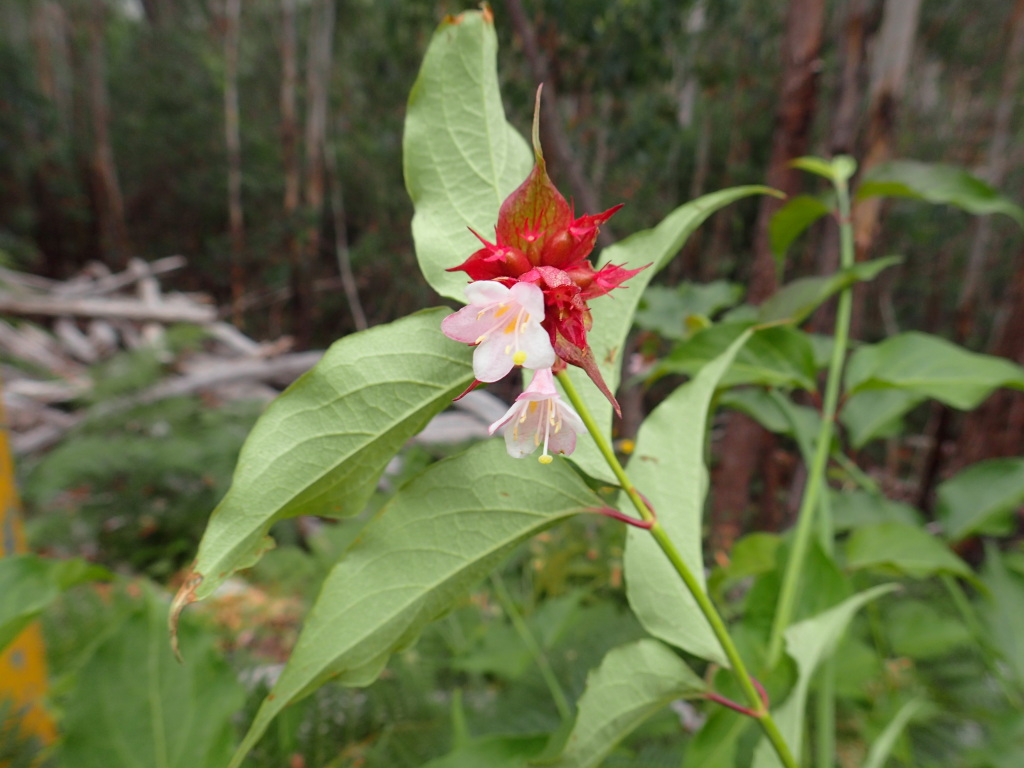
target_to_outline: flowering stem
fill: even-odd
[[[663,528],[658,522],[649,505],[630,480],[601,429],[580,397],[567,373],[563,371],[558,376],[567,397],[578,413],[618,481],[643,520],[651,524],[648,529],[694,598],[716,637],[730,663],[732,671],[750,704],[749,714],[758,721],[785,768],[797,768],[797,763],[769,711],[756,683],[749,673],[719,613]]]
[[[831,448],[842,371],[848,344],[852,307],[852,289],[848,286],[840,293],[836,315],[833,348],[828,370],[819,431],[805,491],[799,508],[797,525],[792,549],[787,561],[768,646],[767,664],[770,669],[780,661],[783,651],[784,633],[792,621],[799,589],[800,573],[810,544],[814,518],[825,483],[825,471]],[[834,179],[838,205],[838,220],[840,228],[840,265],[844,270],[854,264],[854,249],[848,181],[841,176]]]

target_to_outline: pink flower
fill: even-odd
[[[539,461],[545,465],[553,460],[549,452],[568,455],[574,451],[576,444],[576,434],[585,431],[585,426],[579,416],[571,406],[563,402],[554,385],[552,370],[548,367],[536,371],[531,383],[502,418],[489,427],[489,433],[493,435],[499,428],[505,427],[504,435],[508,452],[513,458],[522,458],[533,453],[541,444],[543,448]]]
[[[510,288],[496,281],[476,281],[467,286],[465,290],[469,305],[442,320],[442,331],[452,339],[476,346],[473,358],[474,377],[480,382],[495,382],[507,375],[515,365],[533,369],[551,368],[555,361],[555,355],[548,333],[541,325],[544,315],[544,298],[542,290],[535,284],[518,282]]]

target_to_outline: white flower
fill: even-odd
[[[554,385],[552,369],[545,368],[536,371],[531,383],[502,418],[488,428],[491,435],[503,426],[507,450],[512,457],[521,458],[533,453],[537,447],[544,446],[539,462],[546,464],[553,460],[549,452],[569,455],[575,450],[577,434],[585,431],[585,426],[576,411],[562,400]]]
[[[469,305],[444,319],[441,326],[444,333],[452,339],[476,346],[473,358],[474,377],[482,382],[500,381],[516,365],[532,369],[548,368],[554,364],[555,354],[548,333],[541,325],[544,315],[544,301],[542,289],[531,283],[517,282],[510,288],[496,281],[476,281],[467,286],[466,293]]]

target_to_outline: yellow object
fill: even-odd
[[[57,735],[53,720],[43,706],[42,701],[47,689],[47,674],[43,641],[39,625],[33,624],[26,628],[0,656],[0,700],[11,700],[16,710],[22,710],[21,729],[24,736],[34,736],[45,744],[51,744]],[[8,437],[8,428],[0,397],[0,557],[26,551],[26,547],[20,515],[20,505],[15,483]]]

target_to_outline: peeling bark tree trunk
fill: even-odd
[[[784,66],[766,183],[792,196],[800,189],[800,173],[788,166],[791,160],[806,154],[817,97],[817,80],[824,22],[824,0],[791,0],[788,8],[783,49]],[[751,481],[760,464],[766,477],[775,477],[774,469],[765,465],[772,457],[774,440],[757,422],[742,413],[731,413],[722,443],[719,461],[715,469],[712,517],[712,541],[717,551],[729,551],[743,530],[743,514],[750,505]],[[754,304],[760,303],[776,291],[775,263],[770,247],[768,230],[770,218],[782,204],[776,198],[762,197],[754,238],[754,261],[748,298]],[[768,488],[762,489],[761,514],[764,526],[776,520],[776,501]]]
[[[224,100],[225,132],[228,166],[228,202],[230,249],[230,272],[232,319],[236,326],[241,327],[243,322],[242,303],[245,291],[245,272],[243,263],[245,243],[244,218],[242,202],[242,181],[238,83],[238,61],[239,57],[241,0],[226,0],[224,10],[224,44],[225,66]]]
[[[309,32],[306,78],[305,171],[304,204],[308,216],[300,261],[293,275],[296,304],[296,323],[295,334],[300,344],[309,344],[315,319],[315,304],[313,294],[314,275],[321,248],[321,236],[325,199],[326,170],[325,161],[330,77],[335,19],[335,0],[317,0],[312,4]]]
[[[279,97],[281,120],[280,134],[282,146],[282,159],[284,178],[283,210],[285,223],[284,253],[288,266],[293,274],[297,274],[301,264],[301,251],[296,231],[298,209],[300,204],[301,173],[298,148],[299,136],[297,105],[298,64],[296,20],[296,0],[281,0],[281,53],[282,75]],[[272,335],[281,335],[281,303],[275,303],[271,315]]]
[[[863,101],[867,82],[866,64],[866,47],[868,35],[870,0],[852,0],[847,10],[841,52],[842,59],[836,104],[833,114],[829,144],[829,153],[832,157],[843,154],[856,156]],[[840,240],[838,226],[829,226],[824,228],[817,254],[817,273],[824,275],[833,274],[839,267]],[[835,315],[835,303],[827,302],[814,313],[811,326],[815,332],[830,333],[834,327]]]
[[[1024,454],[1024,393],[1000,389],[977,409],[966,416],[954,455],[955,469],[983,459]],[[987,180],[995,186],[1001,185],[1007,172],[1012,118],[1019,90],[1024,53],[1024,0],[1017,0],[1009,20],[1009,40],[988,157]],[[993,334],[994,343],[990,352],[1024,364],[1024,252],[1018,258],[1014,279],[1004,301],[1004,310]],[[964,340],[972,334],[979,281],[985,271],[986,255],[991,235],[991,222],[988,216],[979,220],[970,252],[969,262],[957,311],[957,335]]]
[[[126,267],[132,251],[125,221],[124,204],[109,134],[110,116],[106,80],[105,49],[106,6],[101,2],[93,2],[86,7],[88,26],[87,87],[92,133],[92,152],[90,164],[101,253],[118,267]]]
[[[1024,392],[1001,389],[988,398],[980,407],[966,416],[954,455],[957,469],[977,461],[995,457],[1024,455]],[[996,341],[989,353],[1007,358],[1024,365],[1024,251],[1018,257],[1015,275],[1006,300],[1009,310],[997,332]]]
[[[984,176],[993,187],[1000,188],[1007,174],[1012,119],[1021,80],[1021,67],[1024,56],[1024,0],[1017,0],[1008,21],[1009,37],[1001,86],[993,123],[992,139],[989,146],[987,167]],[[988,264],[988,252],[992,231],[992,216],[983,216],[978,219],[965,273],[956,313],[956,335],[959,340],[966,341],[971,338],[976,324],[975,319],[982,279]]]
[[[877,41],[869,97],[867,135],[864,157],[860,169],[862,173],[891,159],[899,101],[903,92],[917,30],[921,0],[887,0]],[[858,202],[853,213],[855,249],[857,262],[866,260],[877,237],[881,220],[882,198],[874,197]],[[851,323],[851,338],[858,338],[862,327],[865,302],[865,285],[859,284],[853,288],[853,307]]]

